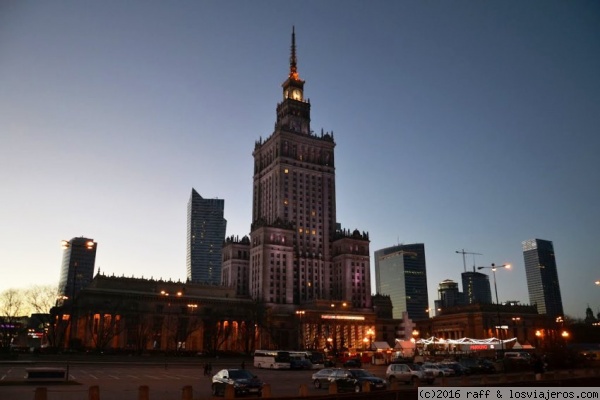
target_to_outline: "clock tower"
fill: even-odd
[[[282,85],[283,91],[283,102],[278,105],[277,110],[277,126],[297,133],[310,134],[310,103],[304,99],[304,81],[300,79],[297,69],[297,64],[295,38],[295,31],[293,28],[290,61],[290,71],[288,77]]]

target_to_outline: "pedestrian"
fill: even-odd
[[[540,356],[536,355],[534,357],[533,364],[533,368],[536,380],[542,380],[542,378],[544,371],[544,362],[543,360]]]

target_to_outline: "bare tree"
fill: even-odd
[[[58,297],[58,289],[53,285],[35,285],[28,288],[25,292],[25,300],[33,313],[48,314],[51,308],[56,305],[56,301]]]
[[[21,292],[16,289],[8,289],[0,294],[0,346],[4,349],[9,349],[13,339],[18,332],[19,318],[23,316],[23,297]]]

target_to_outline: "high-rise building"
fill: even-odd
[[[488,275],[476,271],[470,272],[468,271],[461,274],[464,299],[467,304],[492,304],[492,298],[490,284]]]
[[[426,271],[425,248],[423,243],[416,244],[404,244],[377,250],[374,255],[375,259],[376,288],[378,294],[389,295],[392,301],[394,318],[402,318],[402,312],[408,312],[409,319],[420,320],[427,319],[429,306]]]
[[[527,283],[530,305],[537,305],[538,313],[547,315],[552,317],[563,316],[563,308],[553,244],[551,241],[536,239],[530,239],[522,242]]]
[[[82,237],[77,237],[67,241],[62,241],[63,253],[61,272],[58,289],[59,295],[71,300],[78,294],[80,290],[88,285],[93,279],[94,273],[97,244],[93,239]]]
[[[371,307],[369,245],[368,233],[336,229],[336,196],[335,185],[334,140],[332,132],[316,134],[311,130],[310,103],[304,94],[304,81],[300,79],[297,64],[295,34],[293,30],[289,73],[282,85],[282,100],[277,106],[274,132],[266,139],[257,141],[253,150],[254,164],[252,218],[250,238],[250,258],[249,271],[250,295],[255,299],[274,304],[303,304],[320,300],[341,300],[355,307]]]
[[[192,282],[217,284],[221,284],[221,264],[223,243],[225,239],[226,227],[227,222],[224,217],[224,199],[204,199],[193,188],[188,204],[187,227],[187,252],[186,256],[187,272],[187,279]]]
[[[460,292],[458,287],[458,283],[450,279],[446,279],[438,284],[438,299],[435,304],[437,316],[438,309],[442,308],[452,307],[465,304],[464,298],[464,294]]]

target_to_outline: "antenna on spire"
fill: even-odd
[[[293,26],[292,33],[291,55],[290,58],[290,71],[289,78],[295,80],[299,80],[299,76],[297,70],[296,44],[295,43],[295,26]]]

